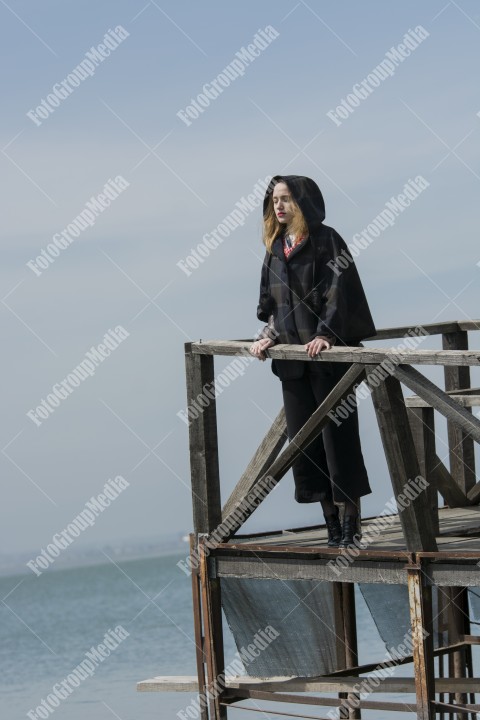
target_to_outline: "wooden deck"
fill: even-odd
[[[468,507],[458,508],[439,508],[439,516],[440,532],[436,537],[439,552],[451,552],[468,551],[480,553],[480,505]],[[317,526],[308,528],[238,536],[228,543],[236,545],[277,546],[285,548],[287,546],[325,548],[327,536],[325,526]],[[376,550],[397,552],[407,550],[398,514],[386,516],[391,522],[369,546],[370,551]],[[373,529],[376,525],[376,517],[362,519],[362,533],[366,534],[369,527]]]

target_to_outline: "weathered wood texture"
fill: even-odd
[[[463,407],[473,407],[480,406],[480,388],[468,388],[470,389],[446,391],[446,394],[457,403]],[[407,407],[431,407],[430,403],[415,395],[406,397],[405,400]]]
[[[264,352],[269,358],[280,359],[295,359],[307,362],[342,362],[368,364],[378,364],[386,360],[411,364],[441,365],[450,366],[480,366],[480,351],[436,350],[402,350],[400,354],[393,349],[354,347],[333,347],[329,350],[324,351],[314,358],[309,358],[303,345],[278,344]],[[193,354],[230,356],[248,354],[252,342],[212,340],[191,344]]]
[[[208,397],[204,391],[214,387],[214,360],[212,356],[196,355],[192,353],[190,344],[186,344],[185,349],[188,408],[199,396],[203,396],[208,400],[201,413],[195,413],[189,424],[190,457],[194,529],[197,545],[199,534],[209,533],[221,520],[221,506],[215,395]],[[206,564],[203,548],[199,548],[201,561],[200,567],[201,581],[201,606],[203,617],[205,659],[207,668],[207,682],[210,686],[224,669],[223,642],[220,585],[219,581],[206,582]],[[218,697],[209,701],[211,720],[227,720],[227,710],[219,705]]]
[[[189,427],[190,459],[194,533],[208,533],[221,522],[220,483],[219,472],[216,409],[215,398],[207,398],[208,402],[201,412],[192,417]],[[213,387],[214,377],[214,364],[212,356],[197,355],[191,352],[191,345],[187,343],[185,349],[187,396],[187,406],[191,405],[199,396],[203,396],[204,388]]]
[[[222,695],[221,686],[217,685],[225,669],[221,606],[220,583],[219,579],[209,579],[207,561],[207,549],[202,540],[199,545],[200,555],[200,574],[201,586],[205,652],[207,671],[207,695],[210,712],[210,720],[227,720],[227,709],[220,702]]]
[[[353,690],[359,681],[358,677],[327,677],[320,679],[282,677],[272,677],[267,680],[245,676],[226,678],[226,689],[254,689],[277,692],[293,691],[298,692],[348,692]],[[198,684],[196,676],[158,676],[137,683],[137,690],[143,692],[186,692],[193,693],[198,692]],[[435,693],[446,692],[452,689],[458,692],[466,692],[477,691],[480,686],[480,677],[459,679],[455,678],[436,678],[435,683]],[[415,694],[415,679],[410,677],[392,677],[385,680],[376,687],[372,687],[372,692]]]
[[[395,377],[387,376],[384,381],[372,389],[372,396],[393,488],[396,500],[403,494],[408,482],[421,475],[400,384]],[[436,550],[435,531],[428,507],[425,493],[421,492],[399,515],[408,550]],[[367,379],[374,373],[367,371]]]
[[[450,471],[453,478],[463,492],[468,493],[476,484],[474,447],[472,438],[468,436],[469,430],[464,431],[450,419],[447,424],[450,461]],[[444,371],[445,377],[445,390],[456,390],[470,387],[470,367],[445,367]],[[442,342],[444,350],[468,350],[468,335],[465,330],[453,333],[447,333],[442,336]],[[464,411],[471,413],[471,409]]]
[[[395,370],[395,376],[404,384],[428,402],[434,408],[446,417],[448,421],[463,429],[467,433],[478,442],[480,442],[480,422],[477,418],[473,417],[467,409],[460,406],[448,395],[417,370],[409,365],[399,365]]]
[[[226,518],[250,491],[259,479],[265,473],[272,463],[287,440],[285,413],[284,409],[282,408],[273,423],[230,496],[226,502],[222,511],[222,521]]]
[[[429,484],[425,491],[427,507],[432,519],[432,528],[435,535],[439,534],[438,497],[438,493],[435,481],[434,471],[436,454],[435,451],[435,440],[434,413],[433,408],[407,408],[407,414],[410,424],[411,430],[420,470],[420,474],[424,477]]]
[[[417,720],[434,720],[435,714],[432,704],[435,690],[434,677],[433,650],[432,603],[432,595],[431,588],[423,585],[422,570],[418,568],[408,570],[408,586],[412,639],[417,707]]]
[[[453,508],[466,506],[470,504],[470,500],[462,491],[455,482],[446,467],[437,455],[433,459],[433,476],[435,485],[449,507]]]

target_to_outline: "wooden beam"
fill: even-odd
[[[290,468],[298,455],[319,435],[325,425],[330,421],[328,414],[351,392],[353,387],[364,374],[364,369],[362,365],[353,365],[347,371],[321,404],[287,446],[254,485],[250,493],[245,498],[243,502],[232,510],[211,534],[210,542],[218,543],[225,542],[234,535],[266,497]]]
[[[466,409],[461,407],[450,397],[416,369],[407,365],[399,365],[395,370],[395,376],[404,384],[420,396],[424,398],[431,406],[437,410],[453,423],[460,427],[466,432],[470,434],[477,442],[480,442],[480,421],[471,415]]]
[[[377,387],[373,387],[372,397],[395,496],[398,503],[398,498],[408,486],[408,483],[420,475],[420,470],[400,384],[396,377],[388,375]],[[399,513],[406,545],[409,551],[424,550],[436,551],[435,531],[429,513],[425,492],[421,492],[415,499]],[[367,381],[373,382],[372,371],[367,370]]]
[[[432,594],[431,587],[422,585],[422,570],[420,566],[416,568],[408,568],[408,586],[415,678],[415,684],[417,704],[417,720],[434,720],[435,713],[432,703],[436,689],[434,677],[433,648],[432,601]]]
[[[472,388],[472,390],[465,390],[462,392],[454,390],[446,393],[451,399],[463,407],[476,407],[480,406],[480,392],[478,388]],[[410,395],[404,399],[407,407],[432,407],[426,401],[416,395]]]
[[[265,351],[267,357],[275,359],[294,359],[309,362],[335,362],[371,364],[378,364],[386,360],[398,362],[400,357],[401,363],[452,366],[480,366],[480,351],[444,350],[435,350],[419,349],[396,352],[395,348],[379,348],[349,347],[334,346],[330,350],[322,351],[316,358],[309,358],[303,345],[280,344],[272,347]],[[247,342],[241,341],[210,340],[191,344],[193,354],[231,356],[248,354],[252,341]]]
[[[399,326],[395,327],[378,329],[376,335],[367,339],[368,341],[390,339],[399,339],[408,335],[410,336],[419,328],[427,332],[428,335],[433,335],[442,334],[448,332],[454,332],[458,330],[458,323],[455,321],[450,322],[446,322],[415,325]]]
[[[362,678],[356,677],[344,677],[338,678],[327,676],[323,678],[298,678],[286,677],[256,678],[248,676],[239,676],[232,678],[226,678],[226,688],[230,690],[243,689],[253,689],[277,692],[293,691],[298,692],[347,692],[352,691]],[[196,676],[158,676],[137,683],[137,692],[179,692],[198,693],[198,684]],[[435,683],[435,693],[454,691],[459,692],[477,692],[480,685],[480,678],[436,678]],[[391,677],[382,681],[376,688],[372,686],[372,692],[391,693],[415,693],[415,680],[411,677]]]
[[[224,506],[222,513],[222,520],[224,520],[243,499],[250,491],[255,484],[270,466],[278,454],[288,438],[287,433],[284,407],[282,408],[258,448]]]

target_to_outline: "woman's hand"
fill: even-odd
[[[266,359],[265,350],[274,345],[274,341],[268,338],[263,338],[254,342],[250,348],[250,353],[256,357],[260,360],[264,361]]]
[[[332,345],[327,338],[320,336],[315,338],[311,341],[305,345],[305,349],[310,357],[314,357],[319,354],[322,350],[326,350],[330,349]]]

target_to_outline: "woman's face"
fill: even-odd
[[[292,220],[295,213],[295,207],[288,187],[285,182],[280,182],[275,185],[272,195],[273,205],[275,214],[279,223],[284,224],[288,226]]]

